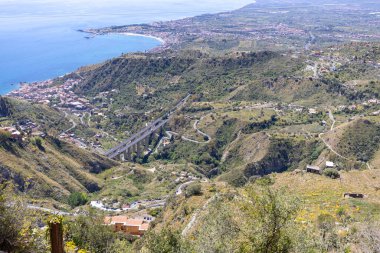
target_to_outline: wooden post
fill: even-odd
[[[63,238],[62,222],[54,220],[50,221],[49,227],[50,231],[51,249],[51,253],[64,253]]]

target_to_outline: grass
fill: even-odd
[[[341,172],[341,179],[332,179],[319,175],[299,173],[285,173],[272,175],[275,182],[274,187],[279,188],[286,187],[286,191],[297,196],[302,200],[304,208],[299,216],[300,220],[315,222],[319,214],[328,213],[336,216],[337,208],[342,207],[355,220],[360,221],[370,216],[374,216],[380,220],[380,192],[378,188],[378,181],[380,177],[380,170],[368,170],[366,171],[359,171]],[[367,196],[363,199],[345,199],[342,194],[349,192],[361,193]]]
[[[99,156],[94,155],[86,151],[77,148],[69,144],[61,142],[59,147],[48,137],[42,141],[43,150],[37,147],[31,142],[25,141],[22,146],[17,143],[7,143],[9,145],[0,147],[0,163],[3,170],[8,171],[10,177],[8,180],[13,181],[17,189],[33,198],[42,198],[49,197],[64,202],[67,195],[71,192],[75,191],[86,192],[92,189],[90,185],[96,185],[101,186],[101,181],[89,171],[96,169],[102,170],[112,167],[115,163]]]
[[[379,141],[380,125],[376,123],[372,122],[370,118],[361,118],[356,120],[342,124],[338,127],[331,131],[324,137],[332,147],[333,147],[344,156],[358,160],[364,161],[366,162],[374,158],[376,153],[379,148]]]
[[[172,193],[179,183],[174,181],[177,179],[176,174],[182,171],[186,171],[190,172],[194,175],[199,175],[193,165],[181,164],[167,164],[156,162],[154,162],[148,165],[143,165],[128,163],[123,164],[106,171],[105,171],[97,176],[103,181],[104,186],[101,192],[92,195],[92,199],[97,200],[105,198],[111,200],[116,200],[125,203],[130,203],[137,200],[155,199],[164,197]]]

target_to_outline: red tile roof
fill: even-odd
[[[111,217],[107,216],[108,217],[105,217],[104,221],[106,224],[117,223],[126,223],[129,218],[128,216],[115,216]]]
[[[147,231],[149,227],[150,224],[148,223],[143,223],[140,227],[139,231],[140,230],[141,231]]]
[[[121,223],[127,226],[139,226],[143,225],[144,220],[142,219],[134,219],[130,218],[127,216],[112,216],[114,217],[107,216],[106,218],[105,216],[104,223],[106,224],[110,224]]]

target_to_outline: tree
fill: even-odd
[[[186,197],[190,197],[196,195],[201,195],[202,193],[201,184],[199,183],[193,183],[195,184],[190,184],[190,185],[186,187],[185,191],[185,195]]]
[[[262,187],[257,190],[250,186],[246,189],[246,198],[241,207],[242,212],[250,218],[245,230],[246,237],[241,246],[241,252],[274,253],[282,252],[283,253],[290,252],[292,248],[292,243],[291,230],[294,223],[293,221],[298,210],[298,200],[293,198],[285,196],[282,190],[274,190],[269,187]]]
[[[196,238],[196,240],[191,242],[195,252],[213,253],[216,252],[237,252],[239,249],[239,243],[235,243],[239,240],[240,228],[240,224],[234,215],[235,203],[230,201],[230,197],[229,194],[225,194],[219,195],[208,205],[205,214],[198,218],[197,224],[203,224],[196,227],[188,237],[191,238]]]
[[[117,251],[117,248],[119,248],[123,245],[129,245],[126,237],[114,232],[111,226],[105,226],[103,222],[104,218],[96,213],[90,212],[89,216],[79,216],[74,219],[66,222],[66,227],[67,235],[66,241],[71,241],[78,247],[95,253],[112,252],[130,252],[128,251]]]
[[[324,170],[323,173],[324,175],[333,179],[336,179],[340,177],[340,175],[338,171],[339,170],[337,170],[333,168],[328,168]]]
[[[68,198],[68,203],[72,208],[83,205],[87,203],[88,199],[87,195],[84,193],[76,192],[74,192],[70,194]]]
[[[11,252],[46,252],[46,242],[40,234],[41,230],[33,230],[34,220],[34,215],[27,210],[20,200],[13,198],[8,200],[2,192],[2,187],[0,184],[0,251]]]
[[[43,143],[41,138],[37,137],[34,139],[34,143],[38,148],[39,149],[42,151],[45,151],[45,148],[43,147]]]
[[[161,231],[157,232],[152,231],[147,234],[144,239],[144,248],[146,248],[147,252],[152,253],[182,253],[191,252],[189,244],[182,238],[179,231],[173,231],[169,228],[165,227]]]

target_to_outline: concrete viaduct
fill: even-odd
[[[170,119],[174,113],[186,103],[190,96],[189,94],[179,102],[177,104],[172,110],[161,117],[148,124],[138,132],[134,134],[125,140],[115,147],[107,151],[105,154],[108,158],[115,159],[119,159],[122,161],[128,161],[132,160],[134,152],[138,157],[142,157],[143,151],[148,149],[150,143],[154,134],[158,131],[162,132],[164,126]]]

